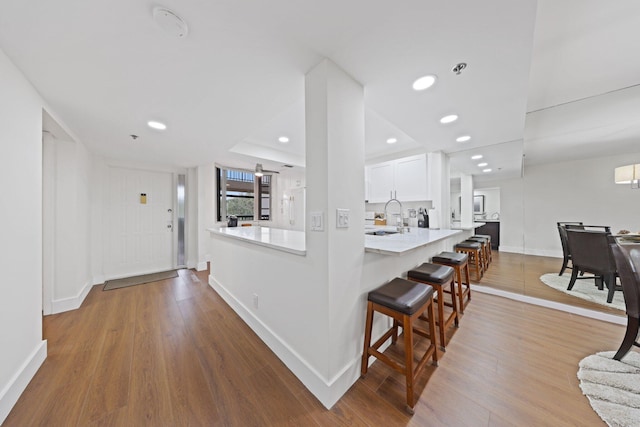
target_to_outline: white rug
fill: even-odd
[[[580,361],[577,374],[583,394],[587,396],[592,407],[607,425],[613,427],[621,427],[640,426],[640,355],[632,350],[620,361],[613,360],[614,351],[608,351],[589,356]]]
[[[558,276],[557,273],[548,273],[541,276],[540,279],[546,285],[570,295],[586,300],[606,306],[616,308],[625,312],[626,310],[623,293],[622,291],[616,291],[611,304],[606,302],[608,291],[606,287],[602,290],[598,290],[593,279],[578,279],[574,285],[572,290],[566,290],[570,280],[570,274],[565,274],[562,276]]]

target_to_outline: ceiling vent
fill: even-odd
[[[153,17],[155,21],[164,31],[173,36],[181,39],[186,38],[188,31],[188,27],[182,18],[170,10],[162,7],[155,7],[153,10]]]

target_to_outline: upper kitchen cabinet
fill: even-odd
[[[394,162],[391,161],[372,165],[367,167],[368,175],[368,201],[372,203],[385,202],[390,199],[390,195],[395,188],[394,185]]]
[[[401,201],[422,201],[429,200],[429,190],[427,174],[427,158],[426,154],[412,156],[367,166],[365,173],[365,178],[368,182],[367,201],[370,203],[382,203],[387,201],[393,197]]]

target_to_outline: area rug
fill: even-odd
[[[575,284],[572,290],[566,290],[570,280],[570,275],[557,276],[557,273],[548,273],[540,276],[541,281],[548,286],[570,295],[602,305],[615,308],[626,312],[626,308],[622,291],[616,291],[611,304],[606,302],[608,289],[599,290],[595,285],[593,279],[578,279]]]
[[[592,407],[607,425],[613,427],[621,427],[640,426],[640,354],[631,351],[620,361],[613,360],[614,351],[596,353],[580,361],[577,375],[580,381],[580,387],[584,395],[586,395]]]
[[[148,283],[167,279],[174,278],[178,276],[177,270],[169,270],[171,271],[160,272],[126,278],[111,280],[106,281],[102,291],[104,291],[116,289]]]

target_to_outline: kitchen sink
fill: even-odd
[[[377,230],[375,231],[369,231],[364,233],[368,235],[382,236],[394,234],[397,234],[397,231]]]

